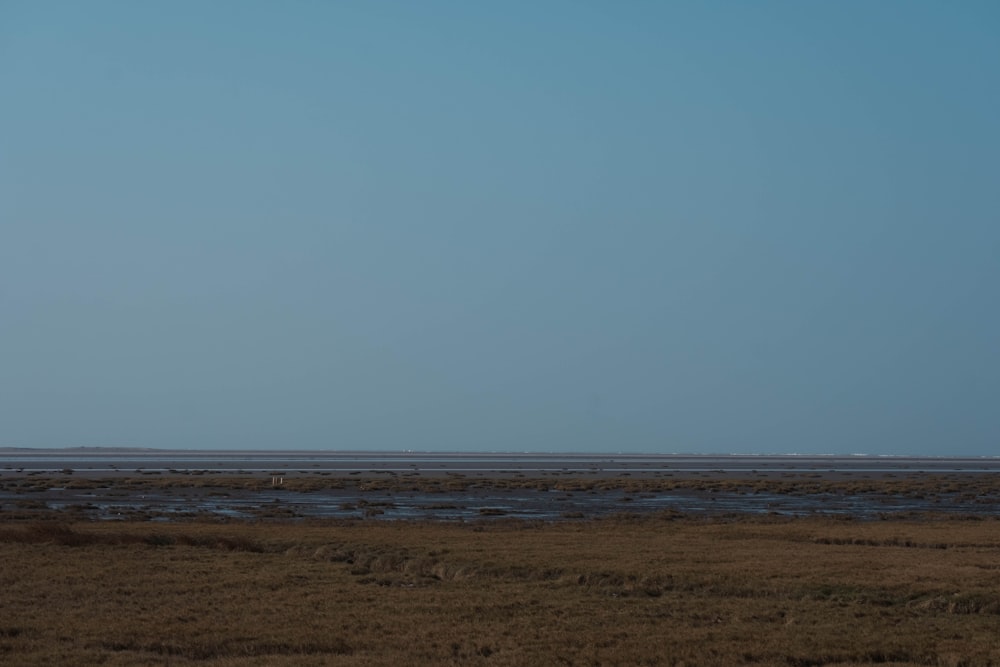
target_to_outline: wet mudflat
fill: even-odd
[[[351,518],[460,521],[496,517],[546,520],[588,519],[612,515],[667,513],[717,515],[849,516],[867,519],[892,515],[938,514],[1000,516],[1000,459],[930,459],[863,457],[773,457],[391,454],[292,452],[198,452],[168,453],[156,451],[7,450],[0,453],[0,510],[12,517],[57,511],[80,519],[287,518]]]

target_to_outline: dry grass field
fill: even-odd
[[[857,664],[1000,665],[1000,520],[864,521],[817,519],[695,519],[664,515],[541,524],[511,521],[454,524],[425,522],[92,522],[71,524],[50,520],[0,522],[0,664],[19,665],[738,665],[842,665]]]

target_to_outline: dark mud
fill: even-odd
[[[69,450],[0,450],[0,518],[25,519],[54,513],[81,519],[183,520],[187,518],[248,519],[320,518],[463,521],[504,517],[550,521],[584,519],[620,514],[846,516],[864,519],[926,515],[1000,516],[1000,459],[788,456],[689,456],[291,452],[188,452],[80,448]]]
[[[747,515],[812,516],[840,516],[868,519],[932,515],[1000,516],[1000,489],[994,476],[967,480],[961,475],[908,477],[904,479],[828,481],[795,477],[776,479],[693,478],[674,480],[637,480],[621,477],[592,480],[573,478],[558,481],[536,478],[513,480],[471,478],[455,476],[440,480],[373,477],[239,477],[208,479],[176,475],[90,479],[67,477],[13,477],[0,480],[0,518],[25,519],[58,513],[67,518],[86,520],[138,519],[143,520],[183,520],[188,518],[277,519],[313,518],[463,521],[504,517],[550,521],[588,519],[619,514]]]

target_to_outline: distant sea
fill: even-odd
[[[975,473],[1000,472],[1000,457],[952,457],[772,455],[739,455],[575,453],[413,452],[409,451],[387,452],[283,450],[183,450],[82,447],[58,449],[0,448],[0,475],[69,471],[86,474],[119,474],[131,472],[180,473],[194,471],[211,471],[236,474],[266,474],[281,472],[287,475],[325,473],[345,474],[386,472],[431,474],[534,475],[549,473],[574,473],[584,475],[651,475],[666,473],[755,473],[774,472],[842,474],[870,473],[875,474],[930,472],[939,473]]]

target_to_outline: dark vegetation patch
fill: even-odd
[[[353,653],[352,647],[343,639],[335,639],[318,642],[301,642],[257,641],[249,639],[245,641],[213,643],[159,642],[159,641],[144,643],[133,640],[106,640],[94,643],[91,647],[118,653],[124,652],[147,653],[168,657],[175,656],[200,661],[228,658],[242,658],[267,656],[322,655],[349,655]]]
[[[199,535],[179,533],[164,533],[158,532],[140,533],[128,531],[114,532],[96,532],[78,531],[66,523],[51,521],[39,521],[27,525],[10,527],[6,526],[0,527],[0,542],[34,544],[53,544],[62,546],[77,547],[96,545],[144,545],[153,547],[180,546],[188,546],[221,550],[257,553],[271,552],[281,550],[280,546],[271,545],[241,536],[213,535]]]

